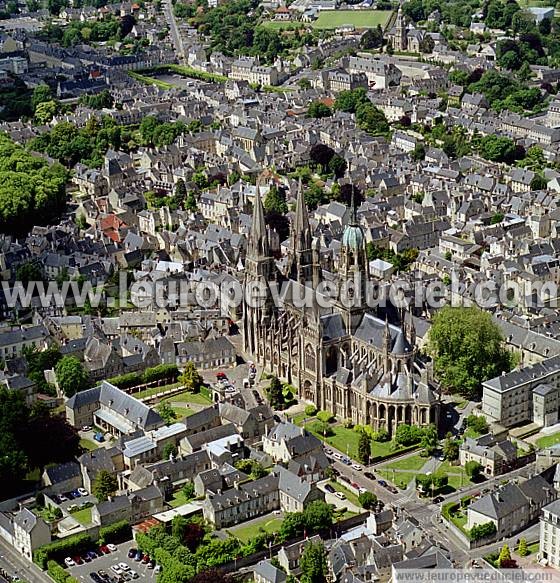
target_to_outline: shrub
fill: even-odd
[[[47,571],[50,577],[57,583],[77,583],[77,580],[73,577],[60,565],[54,560],[49,560],[47,567]]]
[[[305,415],[311,417],[316,415],[318,410],[316,406],[314,405],[307,405],[305,408],[304,413],[305,411]]]
[[[451,521],[452,515],[454,515],[459,509],[459,503],[455,502],[451,502],[444,504],[442,507],[442,512],[441,510],[442,515],[446,520]]]
[[[123,520],[99,529],[99,544],[102,545],[109,543],[117,544],[126,541],[130,539],[132,535],[131,526],[127,520]]]
[[[329,423],[333,421],[334,421],[334,415],[331,413],[327,411],[319,411],[316,416],[321,421],[325,423]]]
[[[334,435],[334,432],[332,428],[328,423],[319,420],[313,422],[310,426],[311,431],[319,435],[326,437],[330,437]]]
[[[373,432],[372,433],[372,440],[378,442],[386,442],[390,440],[390,436],[387,430],[383,428],[382,427],[379,431]]]
[[[168,380],[175,381],[179,375],[179,371],[177,366],[173,364],[162,364],[145,370],[143,376],[143,383],[149,383],[154,382],[160,380]]]
[[[492,522],[488,522],[483,524],[477,525],[472,528],[469,533],[471,540],[476,541],[490,536],[496,533],[496,525]]]
[[[39,548],[34,553],[34,562],[44,570],[46,569],[50,560],[58,561],[62,561],[65,557],[70,556],[79,555],[88,550],[91,545],[91,540],[89,536],[83,532],[79,534],[73,535],[61,540],[50,543]]]

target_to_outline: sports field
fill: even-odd
[[[346,25],[353,25],[357,28],[374,28],[378,25],[384,26],[391,15],[391,11],[369,10],[336,10],[332,11],[321,11],[317,20],[312,23],[313,27],[319,29],[334,29]]]
[[[391,11],[371,10],[336,10],[332,11],[321,11],[317,20],[311,23],[307,23],[300,21],[263,21],[260,26],[276,30],[287,30],[300,28],[311,27],[318,29],[334,29],[346,25],[353,25],[357,28],[374,28],[378,25],[385,26],[391,14]]]

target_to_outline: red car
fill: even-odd
[[[103,545],[99,547],[99,554],[103,554],[103,555],[107,554],[111,553],[110,552],[107,546]]]
[[[81,557],[80,556],[77,556],[73,557],[74,562],[78,565],[83,564],[83,561]]]
[[[149,555],[145,554],[142,559],[142,563],[145,564],[149,563],[150,562],[150,558]]]
[[[226,374],[222,372],[218,372],[216,375],[216,377],[218,381],[223,380],[227,380],[227,378]]]

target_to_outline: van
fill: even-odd
[[[243,381],[243,387],[246,388],[250,388],[250,382],[248,378],[244,378]]]

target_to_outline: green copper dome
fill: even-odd
[[[346,247],[355,251],[359,250],[363,248],[364,240],[364,234],[362,228],[358,225],[348,225],[345,230],[343,234],[342,241],[342,245]]]

